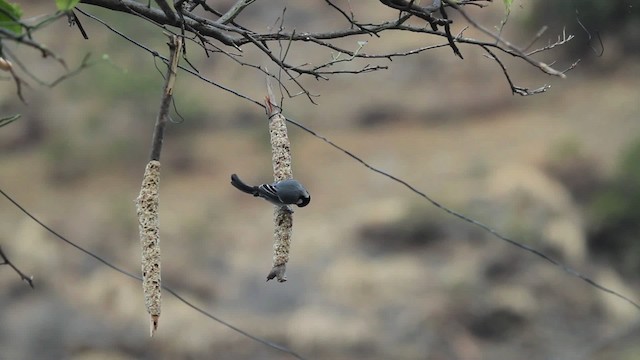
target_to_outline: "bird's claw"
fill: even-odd
[[[288,206],[281,206],[281,208],[282,210],[291,214],[295,213],[294,212],[294,211],[291,206],[287,205]]]

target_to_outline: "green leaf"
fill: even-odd
[[[0,27],[8,30],[17,34],[20,34],[22,31],[22,26],[17,22],[21,17],[23,13],[20,7],[16,4],[10,3],[5,0],[0,0]]]
[[[505,7],[506,11],[509,12],[510,10],[511,5],[513,1],[514,0],[503,0]]]
[[[60,11],[69,11],[73,9],[80,1],[81,0],[55,0],[57,7]]]

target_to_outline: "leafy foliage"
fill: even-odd
[[[514,0],[503,0],[505,7],[506,11],[509,12],[511,5],[513,1]]]
[[[12,3],[10,3],[4,0],[0,0],[0,28],[3,28],[18,34],[22,33],[22,27],[18,21],[22,16],[23,12],[19,5]]]
[[[629,275],[637,275],[640,271],[640,242],[637,237],[640,232],[640,176],[640,138],[632,145],[622,157],[620,165],[620,171],[607,188],[598,194],[594,200],[591,207],[592,219],[591,223],[593,227],[589,241],[590,248],[598,255],[612,258],[620,271]]]
[[[79,2],[81,0],[56,0],[56,5],[59,11],[69,11],[73,9]]]

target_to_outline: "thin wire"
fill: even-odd
[[[336,144],[327,138],[306,127],[293,119],[287,118],[287,121],[305,131],[320,139],[326,143],[350,157],[370,170],[399,183],[425,199],[433,205],[451,215],[480,228],[490,233],[499,239],[533,254],[543,259],[560,268],[565,272],[581,279],[596,288],[624,300],[635,307],[640,311],[640,304],[623,295],[600,284],[585,275],[562,263],[534,248],[518,242],[500,233],[491,227],[483,223],[468,217],[441,204],[426,194],[405,181],[380,169],[373,166],[346,149]]]
[[[217,317],[187,300],[172,288],[162,285],[162,288],[171,294],[186,305],[209,318],[246,337],[272,348],[288,354],[300,360],[304,360],[304,358],[295,352],[285,347],[251,334]],[[51,228],[33,215],[0,188],[0,193],[15,206],[39,225],[56,237],[64,242],[98,261],[104,265],[120,273],[142,282],[142,278],[113,264],[101,257],[69,240]]]

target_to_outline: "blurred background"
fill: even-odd
[[[236,172],[249,183],[272,180],[271,155],[263,109],[180,71],[175,92],[178,122],[168,126],[163,150],[160,207],[163,282],[197,304],[246,331],[289,347],[309,359],[640,359],[640,312],[630,304],[596,289],[544,261],[438,209],[404,187],[373,172],[309,134],[290,126],[295,176],[311,191],[313,202],[294,214],[294,234],[286,283],[265,282],[272,258],[272,207],[239,192],[229,185],[229,175]],[[474,47],[462,45],[463,61],[444,48],[373,64],[388,65],[388,70],[321,81],[302,78],[301,82],[315,95],[316,106],[301,96],[285,100],[283,112],[385,171],[403,179],[441,203],[553,257],[632,299],[640,300],[640,106],[640,1],[514,1],[503,35],[515,44],[527,44],[543,25],[549,27],[532,49],[554,42],[563,30],[577,37],[568,44],[536,57],[563,70],[578,59],[583,61],[564,80],[553,78],[519,61],[503,58],[516,85],[533,88],[551,84],[549,92],[531,97],[512,96],[501,69]],[[0,187],[41,220],[71,240],[129,271],[140,273],[140,249],[134,203],[146,163],[163,83],[163,64],[98,23],[78,13],[89,41],[62,19],[34,35],[74,68],[90,52],[92,66],[50,89],[30,79],[24,92],[28,105],[19,102],[13,82],[4,74],[0,88],[0,115],[23,114],[21,119],[0,129]],[[8,266],[0,266],[0,359],[288,359],[292,357],[253,341],[205,317],[164,292],[159,332],[151,339],[140,285],[53,237],[6,200],[0,201],[0,245],[19,269],[34,276],[36,289],[29,289]],[[349,24],[324,2],[267,1],[254,4],[237,19],[248,27],[269,32],[286,6],[284,26],[297,32],[344,28]],[[219,54],[206,55],[191,43],[187,55],[203,76],[259,100],[265,95],[264,76]],[[137,41],[167,55],[166,38],[159,29],[130,16],[79,5]],[[367,40],[364,52],[401,52],[443,41],[438,38],[393,32],[380,37],[349,38],[340,44],[356,50],[358,40]],[[31,50],[5,43],[38,78],[50,81],[65,73],[59,64]],[[396,14],[379,3],[334,2],[347,10],[350,5],[362,23],[394,18]],[[294,44],[288,57],[292,63],[321,63],[336,55],[323,48]],[[468,9],[487,28],[495,29],[505,17],[504,5],[498,0],[485,9]],[[55,12],[54,1],[21,2],[25,19]],[[275,67],[247,46],[245,61]],[[466,23],[450,10],[457,34]],[[235,2],[219,0],[214,7],[225,10]],[[465,36],[480,36],[468,29]]]

